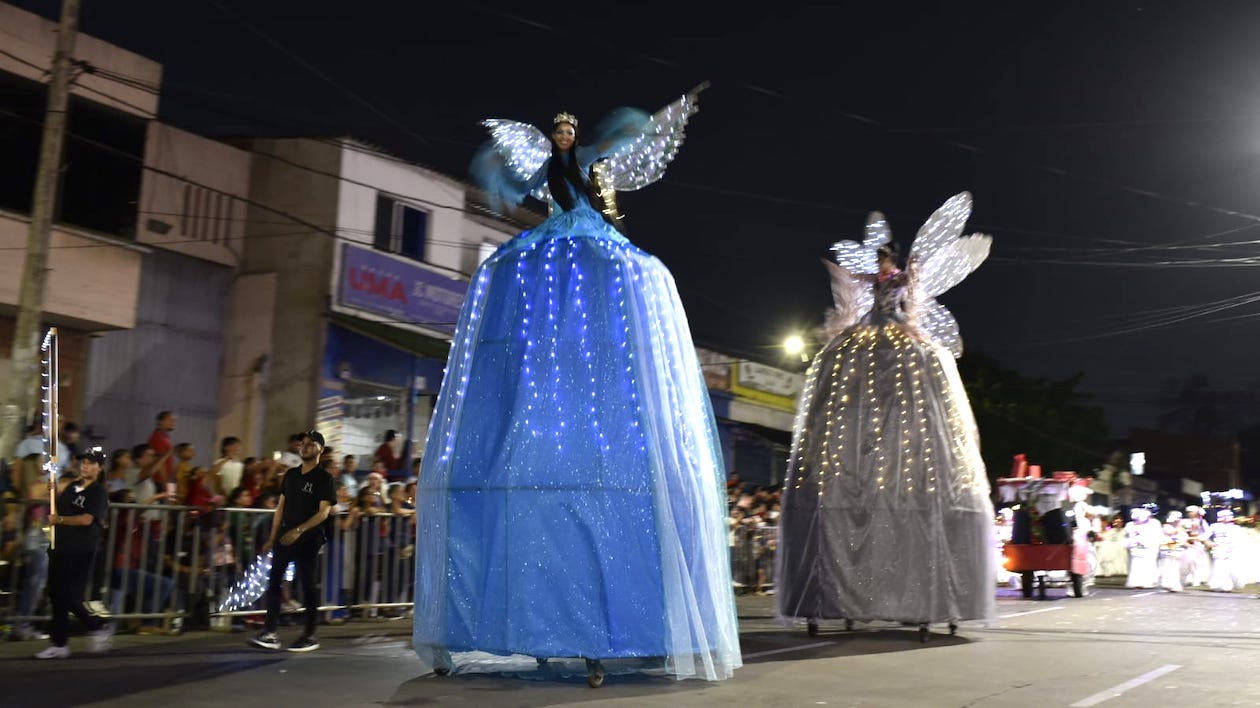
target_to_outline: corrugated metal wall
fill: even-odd
[[[224,327],[233,273],[230,268],[172,252],[157,250],[144,257],[135,329],[107,333],[93,338],[89,350],[84,423],[105,436],[100,443],[107,451],[148,441],[158,412],[171,409],[178,417],[173,442],[192,442],[197,452],[194,463],[208,466],[217,456],[216,428]]]

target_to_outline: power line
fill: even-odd
[[[229,10],[218,0],[205,0],[211,5],[296,63],[335,88],[341,91],[372,113],[406,134],[427,145],[433,138],[429,136],[421,135],[383,111],[351,89],[343,85],[251,22]]]

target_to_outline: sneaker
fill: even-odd
[[[90,633],[90,651],[93,653],[101,653],[110,649],[112,645],[112,638],[114,634],[114,628],[112,624],[106,623],[102,628]]]
[[[262,648],[272,650],[278,650],[282,647],[277,636],[274,632],[264,631],[250,638],[249,642],[253,645]]]
[[[37,659],[60,659],[69,658],[71,654],[68,647],[51,645],[33,656]]]
[[[288,647],[288,651],[293,652],[308,652],[318,649],[320,645],[317,639],[312,636],[303,636]]]
[[[49,639],[49,635],[32,627],[18,627],[15,633],[16,638],[21,641],[25,641],[38,640],[45,641]]]

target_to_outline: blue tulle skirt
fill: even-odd
[[[676,676],[727,677],[740,663],[725,524],[724,470],[708,395],[672,276],[657,259],[634,246],[585,206],[558,214],[500,247],[475,273],[456,333],[429,433],[419,482],[415,646],[422,661],[459,670],[461,652],[486,652],[498,656],[664,659],[655,665]],[[467,665],[487,666],[482,656]]]

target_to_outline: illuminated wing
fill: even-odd
[[[891,239],[889,228],[883,214],[879,212],[870,212],[866,223],[864,239],[860,242],[849,240],[838,241],[831,246],[834,261],[851,273],[865,275],[875,275],[878,271],[878,248]]]
[[[962,343],[958,324],[956,319],[949,310],[934,298],[925,301],[921,306],[917,314],[917,327],[934,342],[950,350],[956,359],[962,355]]]
[[[929,257],[919,262],[920,285],[925,297],[933,297],[945,292],[958,284],[977,268],[989,256],[992,238],[984,234],[972,234],[960,238],[942,247]]]
[[[613,187],[619,191],[632,191],[640,189],[660,179],[664,174],[667,166],[675,156],[685,137],[684,129],[690,117],[698,111],[698,94],[709,85],[705,82],[652,115],[633,138],[608,155],[608,159]]]
[[[863,240],[859,242],[847,240],[837,242],[831,246],[834,264],[828,262],[834,310],[828,314],[826,328],[834,334],[856,321],[870,311],[873,305],[873,292],[868,283],[861,282],[860,276],[872,276],[878,272],[878,248],[890,240],[891,235],[883,213],[871,211],[866,222]]]
[[[962,192],[947,200],[923,225],[917,233],[910,253],[921,303],[918,309],[918,326],[933,341],[949,349],[956,357],[961,356],[962,345],[956,318],[935,298],[960,283],[989,256],[992,238],[983,234],[961,235],[972,208],[971,194]]]
[[[917,261],[919,285],[924,299],[935,297],[962,280],[988,255],[987,243],[981,247],[978,242],[970,247],[961,249],[956,245],[972,209],[972,199],[969,192],[961,192],[948,200],[929,217],[917,232],[910,251],[910,259]],[[973,260],[975,255],[979,255],[979,260]]]
[[[550,157],[551,147],[549,139],[535,126],[525,123],[503,119],[488,119],[480,122],[490,131],[494,151],[501,160],[512,181],[524,184],[531,183]],[[545,202],[549,196],[546,180],[541,180],[539,185],[529,194]]]

